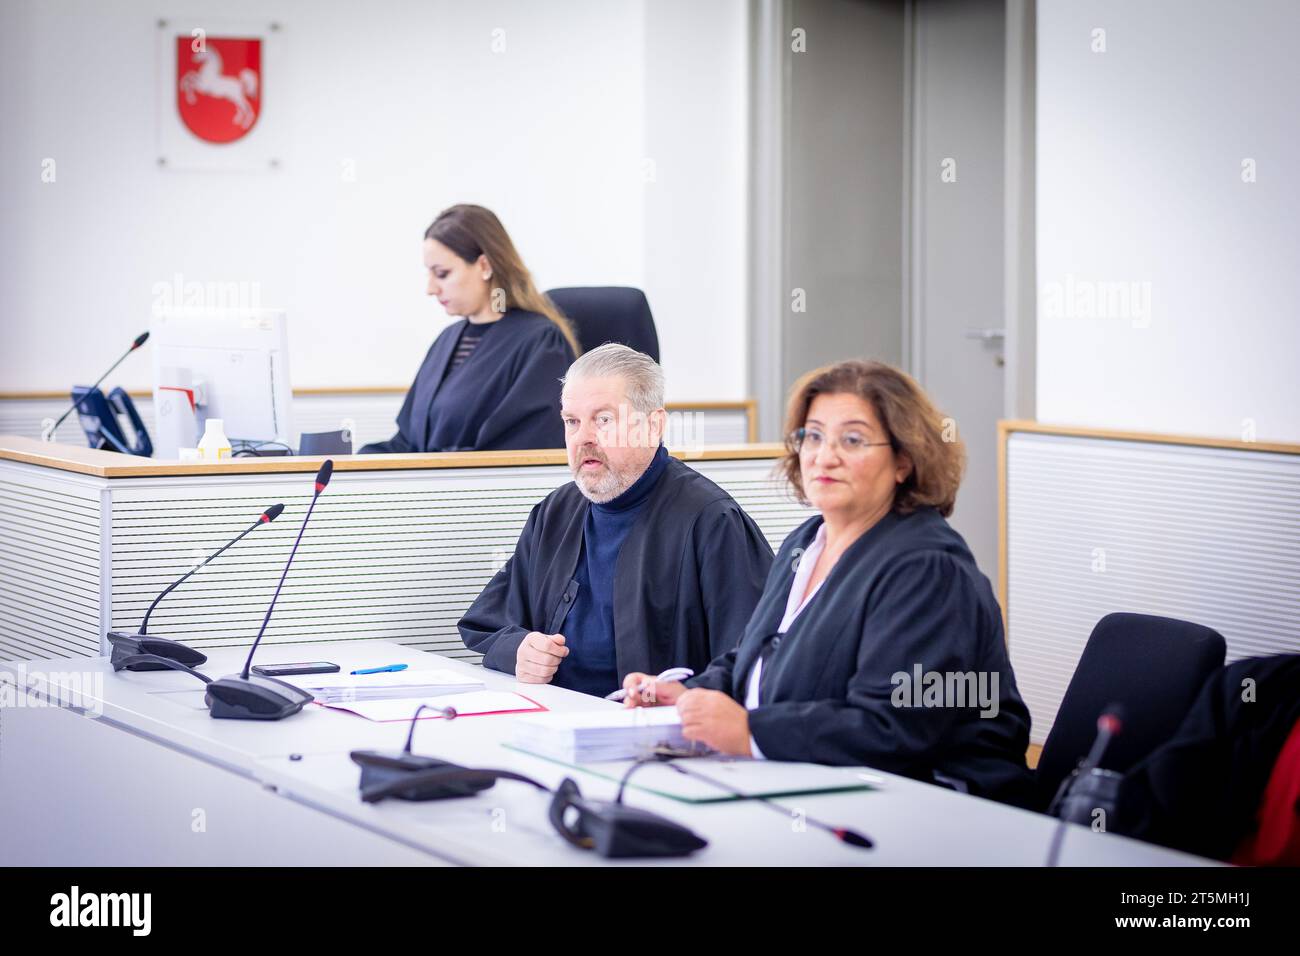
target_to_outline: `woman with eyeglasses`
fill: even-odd
[[[1030,719],[1015,683],[1004,640],[1000,608],[963,538],[949,524],[966,456],[953,428],[909,375],[879,362],[847,361],[812,371],[794,385],[787,412],[788,452],[781,466],[795,496],[820,512],[789,534],[774,562],[763,593],[739,644],[686,682],[656,681],[651,675],[632,673],[624,680],[627,706],[676,705],[686,736],[726,755],[871,767],[1014,803],[1028,803],[1030,778],[1025,762]]]

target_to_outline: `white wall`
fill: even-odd
[[[1300,8],[1293,0],[1041,0],[1038,15],[1037,162],[1037,243],[1039,299],[1037,386],[1038,418],[1046,422],[1249,439],[1251,425],[1258,440],[1300,441],[1300,203],[1293,166],[1300,143],[1300,60],[1295,51]],[[1097,283],[1120,283],[1137,293],[1126,310],[1118,298],[1101,314],[1089,314],[1086,295],[1107,290]],[[1242,160],[1256,160],[1257,182],[1242,182]],[[1092,52],[1093,29],[1105,29],[1105,53]],[[1056,296],[1074,290],[1076,307]]]
[[[195,4],[162,0],[70,0],[0,7],[0,191],[0,391],[56,389],[93,378],[148,321],[154,285],[181,273],[186,281],[258,283],[262,304],[289,309],[294,386],[405,385],[446,316],[424,293],[419,236],[437,210],[458,201],[480,202],[498,212],[541,285],[626,284],[644,287],[656,314],[672,400],[745,397],[744,223],[746,10],[743,0],[726,0],[695,8],[678,0],[504,0],[471,4],[442,0],[379,0],[370,3],[228,0],[219,14],[284,23],[284,61],[263,66],[287,98],[287,144],[280,171],[261,173],[182,172],[158,167],[154,117],[156,18],[194,14]],[[111,384],[148,387],[150,363],[144,355],[123,366]],[[57,182],[41,183],[41,161],[57,160]],[[493,29],[505,29],[506,51],[491,52]],[[343,181],[343,160],[355,160],[356,182]],[[645,159],[655,160],[656,178],[647,183]]]
[[[747,303],[748,0],[645,0],[645,169],[655,177],[644,184],[644,282],[656,318],[669,398],[751,398],[746,373],[749,327]]]

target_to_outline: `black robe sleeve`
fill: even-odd
[[[861,634],[843,636],[858,641],[857,665],[844,698],[780,701],[749,711],[750,732],[766,758],[837,765],[867,765],[891,772],[908,773],[933,762],[960,713],[953,707],[895,707],[893,674],[911,674],[918,663],[924,672],[964,672],[979,668],[975,616],[983,608],[973,580],[961,572],[953,558],[940,551],[919,551],[904,556],[877,582],[877,594],[864,597],[869,607]]]
[[[390,440],[365,445],[359,453],[453,452],[487,450],[563,448],[564,434],[560,416],[560,381],[574,357],[560,329],[542,316],[511,310],[485,333],[478,347],[461,368],[448,371],[455,347],[466,322],[462,319],[443,330],[428,351],[397,417],[398,432]]]
[[[423,435],[414,434],[412,422],[415,400],[427,397],[427,381],[434,370],[440,350],[447,351],[447,344],[442,341],[448,333],[444,330],[429,348],[405,396],[401,407],[396,418],[397,432],[391,439],[364,445],[357,454],[384,454],[422,452]]]
[[[544,500],[533,508],[517,543],[515,552],[489,582],[458,623],[458,629],[467,648],[484,655],[483,665],[510,674],[515,673],[517,649],[530,630],[515,622],[529,620],[528,606],[529,580],[535,542],[539,535]]]
[[[407,453],[414,451],[415,447],[403,432],[403,422],[409,422],[415,387],[414,383],[406,394],[402,405],[397,417],[398,432],[389,440],[367,444],[360,449],[356,454],[384,454]]]
[[[737,652],[737,646],[732,648],[714,659],[706,670],[683,683],[689,688],[702,688],[729,692],[732,686],[733,674]]]
[[[752,604],[753,610],[747,617],[741,631],[731,645],[717,648],[713,659],[707,668],[684,682],[687,687],[717,690],[730,693],[734,685],[734,670],[739,646],[751,618],[757,617],[761,613],[757,597]],[[779,565],[789,560],[790,545],[783,546],[773,560],[770,556],[763,564],[764,581],[759,592],[760,597],[766,594],[768,588],[780,586],[774,583],[783,577]],[[724,578],[723,569],[719,568],[714,572],[720,580]],[[784,596],[780,599],[784,607]]]
[[[524,349],[517,351],[509,377],[510,384],[495,407],[483,421],[473,446],[465,448],[443,447],[441,451],[530,449],[562,447],[564,443],[558,398],[561,380],[575,359],[567,341],[557,327],[551,325]]]
[[[695,546],[699,580],[699,586],[707,628],[710,660],[734,649],[739,643],[761,594],[773,560],[772,549],[755,523],[738,504],[729,500],[723,506],[701,516],[695,530]]]

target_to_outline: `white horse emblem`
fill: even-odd
[[[232,101],[236,108],[232,122],[245,130],[249,129],[257,116],[247,97],[257,96],[258,80],[257,72],[249,68],[240,69],[238,76],[224,74],[222,57],[214,48],[195,53],[192,60],[200,65],[199,69],[186,72],[179,80],[180,89],[189,104],[196,104],[196,94]]]

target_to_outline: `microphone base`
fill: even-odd
[[[661,858],[682,857],[708,846],[708,841],[687,828],[653,812],[611,801],[584,799],[572,778],[565,778],[554,793],[548,815],[552,826],[570,843],[581,848],[593,850],[600,856],[608,858]],[[576,819],[570,822],[569,810],[577,810]]]
[[[126,658],[141,654],[150,654],[171,659],[190,667],[195,667],[208,661],[205,655],[181,643],[152,635],[124,632],[110,632],[106,635],[111,647],[110,662],[114,670],[145,671],[169,670],[165,665],[147,661],[122,664]]]
[[[362,792],[379,787],[408,776],[430,770],[463,770],[468,768],[441,759],[402,752],[385,752],[369,750],[351,751],[350,757],[361,769],[359,788]],[[471,796],[494,785],[494,780],[486,779],[418,784],[390,793],[390,797],[410,801],[422,801]]]
[[[1107,819],[1113,819],[1118,802],[1119,788],[1123,775],[1114,771],[1093,767],[1088,773],[1073,778],[1070,788],[1060,803],[1057,814],[1060,819],[1072,823],[1088,826],[1094,822],[1096,811],[1103,811]]]
[[[238,674],[220,678],[207,685],[205,699],[212,717],[218,719],[263,720],[279,720],[297,713],[315,699],[313,695],[284,681],[256,675],[245,678]]]

